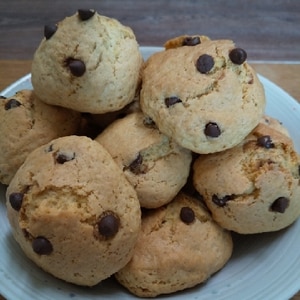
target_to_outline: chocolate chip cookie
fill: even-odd
[[[133,31],[115,19],[100,15],[93,10],[79,10],[76,14],[65,18],[56,25],[45,27],[45,36],[36,50],[32,61],[32,84],[38,96],[46,103],[66,107],[78,111],[99,114],[120,110],[133,100],[140,81],[140,71],[143,61],[141,53]]]
[[[140,98],[142,111],[154,120],[160,131],[173,139],[180,145],[197,153],[202,154],[217,152],[233,147],[243,140],[259,122],[265,110],[265,95],[263,87],[255,72],[246,61],[247,55],[246,51],[238,47],[230,40],[207,40],[204,42],[172,48],[153,54],[146,62],[142,74],[143,83]]]
[[[299,172],[300,161],[299,154],[295,151],[292,140],[286,134],[284,128],[278,129],[279,123],[274,120],[266,123],[265,118],[240,144],[223,152],[199,156],[193,166],[194,174],[193,179],[195,188],[202,196],[212,213],[213,218],[223,227],[242,234],[249,234],[274,231],[282,229],[292,224],[300,216],[300,188],[299,184],[300,176]]]
[[[123,171],[126,177],[133,186],[137,192],[141,206],[148,208],[156,208],[165,204],[171,201],[185,184],[189,174],[192,157],[191,151],[182,147],[160,132],[152,121],[141,112],[134,112],[121,119],[115,121],[109,126],[95,139],[107,149],[118,165]]]
[[[7,189],[7,211],[14,237],[28,257],[44,270],[61,279],[78,285],[93,286],[114,273],[124,266],[132,256],[137,237],[140,231],[141,215],[139,202],[135,191],[107,151],[98,143],[84,136],[69,136],[56,139],[45,145],[41,146],[32,152],[17,172]]]
[[[14,95],[0,100],[0,182],[8,185],[12,178],[29,153],[39,146],[49,142],[55,138],[72,134],[75,134],[79,127],[81,118],[79,113],[61,107],[51,106],[42,102],[32,90],[21,90]]]
[[[231,235],[229,231],[225,230],[215,223],[210,214],[197,200],[182,193],[179,193],[174,200],[167,205],[153,210],[149,210],[144,213],[142,217],[142,229],[134,253],[133,257],[127,265],[115,274],[118,281],[132,293],[140,297],[154,297],[159,295],[172,293],[195,286],[205,281],[224,266],[231,256],[233,247]]]

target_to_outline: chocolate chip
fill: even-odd
[[[220,207],[224,207],[227,203],[229,201],[234,199],[234,195],[227,195],[221,198],[220,199],[217,195],[213,195],[212,198],[212,202],[219,206]]]
[[[56,158],[56,162],[60,164],[64,164],[66,162],[73,160],[75,157],[75,153],[70,154],[62,153],[57,153]]]
[[[218,123],[210,122],[206,124],[204,131],[205,135],[211,137],[215,138],[219,136],[220,136],[221,132],[221,131],[218,125],[216,124]]]
[[[272,141],[271,137],[268,135],[264,136],[262,136],[257,139],[257,145],[261,147],[263,147],[267,149],[274,148],[275,146],[273,142]]]
[[[44,28],[44,35],[47,40],[50,39],[57,30],[57,25],[45,25]]]
[[[83,21],[85,21],[89,19],[94,16],[95,12],[95,10],[91,9],[85,10],[87,9],[79,9],[78,12],[79,18]]]
[[[10,99],[9,101],[5,103],[5,110],[7,110],[21,106],[21,104],[18,100],[14,99]]]
[[[66,64],[72,74],[77,77],[81,77],[85,72],[86,71],[86,67],[84,62],[78,59],[70,58],[69,57],[66,61]]]
[[[193,46],[197,45],[201,43],[200,37],[198,36],[192,37],[191,36],[184,38],[184,39],[182,43],[182,46]]]
[[[19,211],[21,208],[23,200],[24,194],[22,193],[16,192],[9,194],[9,200],[10,204],[14,210]]]
[[[181,103],[182,101],[181,99],[175,96],[173,96],[165,98],[165,103],[168,108],[171,106],[175,105],[177,103]]]
[[[235,64],[241,65],[240,64],[244,63],[244,62],[247,58],[247,54],[245,50],[241,48],[234,48],[234,49],[230,51],[229,56],[230,60]]]
[[[183,222],[187,224],[191,224],[195,219],[195,214],[193,210],[189,207],[182,207],[180,213],[180,218]]]
[[[144,173],[142,166],[143,160],[143,158],[141,154],[139,153],[135,160],[132,161],[129,166],[125,167],[124,170],[128,169],[133,173],[137,175],[143,173]]]
[[[214,64],[214,60],[212,56],[205,54],[199,57],[196,63],[196,67],[199,72],[203,74],[205,74],[207,73],[213,68]]]
[[[105,212],[103,216],[100,219],[97,225],[98,225],[98,230],[101,235],[107,238],[111,238],[111,237],[115,236],[119,229],[120,223],[120,221],[118,217],[116,216],[111,212]]]
[[[271,211],[282,213],[284,213],[286,209],[289,205],[289,199],[285,197],[279,197],[272,203],[271,208],[270,206]]]
[[[50,241],[44,237],[40,236],[34,239],[33,239],[32,243],[32,247],[34,252],[40,255],[49,255],[53,251],[53,247]]]

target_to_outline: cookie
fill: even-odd
[[[265,95],[263,87],[256,73],[246,60],[247,54],[243,49],[237,48],[231,40],[206,40],[205,42],[191,46],[185,46],[173,48],[153,54],[145,63],[142,74],[142,87],[140,96],[141,108],[144,113],[154,120],[161,132],[175,140],[181,146],[200,154],[214,153],[233,147],[243,140],[254,128],[259,122],[265,110]]]
[[[79,10],[77,13],[60,21],[56,26],[45,26],[45,36],[36,50],[32,61],[32,84],[38,96],[46,103],[66,107],[78,111],[99,114],[120,110],[134,99],[140,80],[140,70],[143,60],[136,38],[131,28],[125,26],[115,19],[100,15],[92,10]]]
[[[212,213],[213,218],[224,228],[243,234],[250,234],[275,231],[285,228],[292,224],[300,216],[300,196],[299,175],[300,158],[293,146],[292,140],[285,134],[274,128],[278,126],[274,119],[275,126],[261,122],[245,140],[238,145],[223,152],[199,156],[193,166],[194,173],[193,180],[195,188],[201,195]]]
[[[0,182],[7,185],[11,180],[14,175],[29,153],[39,146],[47,143],[55,138],[72,134],[75,134],[79,127],[81,118],[80,114],[71,110],[59,107],[47,105],[41,101],[32,90],[20,90],[14,95],[5,99],[0,99]]]
[[[277,119],[268,115],[264,115],[257,126],[254,131],[256,133],[262,130],[262,134],[277,134],[277,132],[281,135],[281,139],[284,139],[284,134],[287,138],[286,137],[285,142],[289,142],[293,143],[293,141],[286,127]],[[270,132],[267,131],[271,130],[270,131]]]
[[[38,148],[31,153],[17,172],[7,189],[6,198],[8,216],[15,239],[29,258],[47,272],[58,278],[78,285],[93,286],[113,274],[126,264],[132,256],[137,237],[140,230],[141,218],[140,206],[136,193],[110,155],[100,144],[84,136],[68,136],[53,140],[49,143]]]
[[[107,149],[118,165],[123,171],[126,177],[136,190],[141,206],[147,208],[156,208],[170,202],[185,184],[189,174],[192,156],[190,151],[180,146],[159,131],[153,122],[141,112],[134,112],[114,122],[109,126],[95,139]]]
[[[233,247],[233,244],[230,232],[225,230],[216,224],[206,209],[200,205],[200,202],[180,192],[174,200],[167,205],[153,210],[149,210],[144,213],[142,217],[142,229],[134,253],[133,257],[127,265],[115,274],[116,279],[126,288],[132,293],[140,297],[154,297],[163,294],[167,294],[193,287],[208,280],[213,274],[223,268],[231,256]]]
[[[211,39],[209,37],[202,35],[183,35],[171,39],[167,41],[164,45],[164,47],[166,50],[179,47],[186,46],[194,46],[204,42]]]

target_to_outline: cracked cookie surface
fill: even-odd
[[[9,185],[7,191],[7,206],[8,216],[14,236],[26,255],[40,267],[55,276],[66,281],[80,285],[93,286],[111,275],[125,265],[131,258],[140,228],[141,218],[140,206],[136,193],[110,155],[100,144],[86,137],[69,136],[53,140],[49,143],[38,148],[30,154]]]
[[[265,96],[263,87],[255,72],[246,61],[235,63],[229,57],[230,51],[238,49],[231,40],[206,40],[196,45],[173,48],[153,54],[146,62],[142,73],[141,108],[145,114],[151,117],[163,133],[171,137],[182,146],[198,153],[211,153],[225,150],[239,143],[258,123],[264,112],[265,106]]]
[[[133,257],[127,265],[115,274],[118,281],[123,285],[132,293],[141,297],[154,297],[161,294],[173,293],[177,291],[192,287],[206,280],[225,265],[231,256],[233,247],[231,235],[229,231],[225,230],[215,223],[210,214],[199,201],[180,192],[174,199],[174,200],[165,206],[155,209],[146,211],[142,217],[142,229],[135,250]]]
[[[75,134],[79,127],[81,118],[79,113],[64,108],[48,105],[42,102],[32,90],[20,90],[14,95],[5,99],[0,99],[0,165],[0,182],[4,184],[9,184],[14,175],[26,158],[29,153],[39,146],[47,143],[53,139],[71,134]]]
[[[214,219],[223,227],[239,233],[246,234],[275,231],[287,227],[295,221],[300,214],[300,177],[299,170],[300,160],[291,140],[283,126],[270,117],[263,119],[255,129],[238,145],[223,152],[199,156],[193,166],[194,173],[193,178],[194,186],[201,195],[212,213]]]
[[[83,21],[78,13],[64,19],[58,23],[54,33],[50,37],[46,36],[41,42],[34,55],[32,66],[32,84],[37,94],[44,102],[69,108],[82,112],[87,112],[97,114],[119,110],[133,100],[140,80],[140,70],[143,60],[133,31],[115,19],[100,15],[96,12],[88,19]]]
[[[104,146],[112,156],[116,162],[123,171],[126,177],[133,186],[137,192],[141,206],[148,208],[155,208],[170,202],[184,185],[186,182],[189,174],[192,157],[191,151],[182,147],[160,132],[152,121],[141,112],[134,112],[121,119],[115,121],[94,139]]]

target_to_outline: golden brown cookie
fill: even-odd
[[[158,130],[154,123],[141,112],[134,112],[121,119],[115,121],[96,137],[96,140],[106,148],[123,171],[126,177],[136,190],[141,206],[148,208],[156,208],[165,204],[171,201],[185,184],[189,174],[192,157],[190,150],[183,148],[163,134]]]
[[[144,113],[153,119],[160,131],[173,139],[181,146],[201,154],[211,153],[225,150],[234,146],[243,140],[259,122],[264,113],[265,105],[265,96],[263,87],[255,72],[246,61],[247,54],[243,49],[237,48],[231,40],[208,40],[202,43],[191,46],[184,46],[155,53],[147,60],[142,75],[143,83],[140,98],[141,108]]]
[[[81,118],[79,113],[63,108],[46,104],[41,101],[32,90],[20,90],[14,95],[5,99],[0,99],[0,182],[4,184],[8,184],[29,153],[39,146],[49,142],[55,138],[68,135],[75,134],[79,127]]]
[[[300,188],[299,184],[300,176],[299,172],[300,158],[293,146],[292,140],[288,137],[283,129],[277,131],[278,124],[273,119],[275,125],[266,124],[263,120],[252,133],[240,144],[223,152],[199,156],[193,166],[194,172],[193,180],[196,189],[202,196],[212,213],[213,218],[223,227],[242,234],[248,234],[280,230],[292,224],[300,215]]]
[[[153,210],[146,211],[142,218],[142,229],[135,250],[133,257],[127,265],[115,274],[118,281],[132,293],[140,297],[154,297],[161,294],[167,294],[193,287],[209,279],[213,274],[221,269],[227,262],[231,256],[233,247],[232,239],[230,233],[216,224],[206,209],[200,205],[199,201],[180,192],[174,200],[167,205]]]
[[[275,135],[279,134],[281,139],[285,139],[285,142],[289,142],[293,143],[293,141],[286,127],[277,119],[268,115],[264,115],[257,126],[256,127],[253,132],[257,135],[261,130],[261,135],[271,134]]]
[[[45,26],[45,36],[34,54],[32,66],[32,84],[37,94],[44,102],[69,108],[82,112],[98,114],[120,110],[134,99],[140,80],[140,71],[143,61],[141,53],[133,31],[115,19],[100,15],[92,10],[85,11],[79,10],[77,13],[60,21],[56,26]]]
[[[14,237],[28,257],[43,269],[56,277],[78,285],[93,286],[117,271],[127,263],[131,257],[140,230],[141,218],[140,206],[136,193],[110,155],[100,144],[86,137],[80,136],[68,136],[53,140],[49,143],[38,148],[31,153],[16,174],[7,189],[7,211]]]

